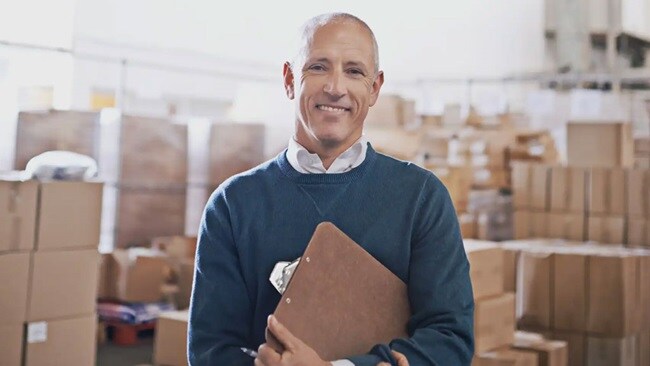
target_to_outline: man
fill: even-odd
[[[287,149],[275,158],[222,184],[213,194],[206,207],[200,228],[194,288],[191,302],[189,336],[189,358],[191,365],[331,365],[375,365],[384,363],[406,365],[469,365],[473,352],[473,301],[468,265],[454,209],[446,189],[431,172],[377,153],[362,135],[363,123],[369,109],[376,101],[384,80],[383,72],[379,70],[377,45],[373,33],[363,21],[351,15],[338,13],[319,16],[308,21],[304,29],[301,49],[294,62],[284,64],[284,84],[288,98],[295,101],[295,133]],[[324,221],[331,221],[407,284],[412,313],[408,326],[409,339],[395,339],[387,345],[378,345],[364,355],[349,355],[346,360],[323,360],[308,346],[295,337],[271,316],[281,296],[269,281],[269,275],[277,261],[291,261],[301,256],[317,225]],[[265,345],[264,331],[267,326],[287,349],[281,355]],[[255,359],[244,352],[240,348],[259,350]]]

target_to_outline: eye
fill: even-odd
[[[364,74],[360,69],[352,68],[354,69],[349,69],[348,72],[349,73],[356,76],[359,75],[359,76],[363,76]]]
[[[311,70],[316,71],[324,71],[325,69],[323,65],[319,64],[314,64],[316,65],[312,65],[307,69]]]

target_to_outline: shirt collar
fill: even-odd
[[[304,174],[336,174],[346,172],[359,166],[365,159],[367,151],[367,145],[368,141],[365,135],[362,135],[356,142],[334,160],[329,169],[325,169],[319,156],[310,152],[295,140],[295,137],[290,137],[287,152],[287,159],[291,166],[297,171]]]

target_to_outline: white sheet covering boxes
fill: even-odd
[[[55,182],[17,181],[9,178],[0,180],[0,340],[0,366],[48,366],[52,365],[85,366],[94,365],[96,349],[95,332],[97,323],[95,309],[99,262],[98,247],[103,184],[94,182]]]

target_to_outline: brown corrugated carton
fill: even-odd
[[[120,126],[120,148],[119,155],[120,163],[119,182],[131,185],[164,185],[175,184],[184,185],[187,180],[188,133],[186,124],[173,123],[171,120],[136,116],[123,115]]]
[[[516,292],[516,281],[517,265],[519,253],[519,250],[511,249],[503,249],[504,259],[504,292]]]
[[[639,256],[638,287],[639,285],[639,307],[641,323],[641,331],[650,330],[650,256],[647,252]]]
[[[636,336],[629,336],[625,338],[609,338],[593,337],[587,337],[587,365],[592,366],[637,366],[637,352],[636,348],[637,342]]]
[[[37,321],[68,317],[72,317],[91,314],[95,312],[99,265],[99,253],[95,250],[87,250],[61,251],[34,252],[31,267],[31,284],[28,298],[27,321]]]
[[[548,218],[548,223],[547,236],[550,238],[560,238],[575,241],[580,241],[584,240],[585,218],[584,214],[556,213],[548,213],[547,220]]]
[[[25,341],[25,355],[24,366],[47,366],[54,365],[77,366],[87,366],[95,364],[96,344],[96,331],[97,321],[96,314],[81,317],[28,323],[26,328]]]
[[[0,365],[7,366],[22,366],[21,360],[22,356],[23,326],[24,327],[22,323],[18,323],[13,325],[0,325]]]
[[[553,328],[557,330],[574,331],[584,331],[586,327],[587,291],[587,280],[586,276],[587,264],[587,256],[582,254],[581,253],[558,253],[554,254],[553,297]]]
[[[589,192],[587,196],[589,197],[588,212],[605,215],[624,215],[627,199],[626,178],[625,169],[619,168],[592,168],[589,175]]]
[[[628,216],[637,217],[650,217],[650,189],[649,190],[650,184],[648,176],[650,176],[650,170],[644,169],[629,169],[627,172],[627,210]]]
[[[176,295],[176,304],[178,309],[186,309],[189,307],[192,289],[193,287],[193,279],[195,266],[194,265],[194,261],[190,260],[185,260],[178,263],[177,277],[177,281],[178,291]]]
[[[517,285],[517,302],[518,306],[517,310],[518,328],[522,329],[543,330],[551,329],[552,319],[552,295],[551,291],[552,269],[553,254],[548,252],[526,251],[520,252],[517,273],[518,278]]]
[[[529,214],[530,221],[529,223],[530,233],[530,237],[535,238],[544,238],[548,237],[548,213],[546,212],[531,211]]]
[[[568,348],[568,366],[585,366],[587,346],[587,341],[584,333],[553,331],[553,338],[559,340],[567,342]]]
[[[38,190],[38,183],[35,181],[24,181],[0,180],[0,252],[11,251],[27,251],[32,250],[34,246]]]
[[[210,149],[209,168],[210,182],[214,185],[218,185],[228,178],[234,175],[252,168],[262,163],[265,159],[264,151],[265,147],[265,126],[262,124],[240,123],[215,123],[211,126],[210,139]]]
[[[44,152],[55,150],[64,150],[86,155],[97,160],[99,153],[99,143],[97,138],[100,126],[97,112],[66,111],[49,110],[45,111],[19,112],[16,135],[15,169],[24,170],[30,159]]]
[[[26,318],[26,311],[29,279],[30,253],[9,253],[0,255],[0,325],[13,324],[22,324]]]
[[[126,302],[151,302],[160,301],[163,296],[163,286],[171,279],[172,267],[167,257],[158,252],[152,251],[146,248],[133,248],[125,250],[118,250],[102,255],[103,269],[101,274],[105,277],[100,280],[102,290],[101,298],[120,300]]]
[[[503,273],[504,269],[503,256],[503,250],[493,243],[470,240],[466,240],[464,243],[465,250],[470,264],[470,275],[475,299],[497,295],[503,293]]]
[[[625,235],[625,219],[621,216],[589,216],[587,222],[588,220],[587,240],[594,241],[601,243],[616,244],[624,244]]]
[[[477,235],[477,230],[476,225],[477,225],[475,216],[473,214],[469,214],[465,213],[466,214],[459,214],[458,216],[461,233],[463,238],[471,239],[475,239]]]
[[[188,366],[187,355],[188,311],[175,311],[173,312],[167,312],[160,314],[157,323],[154,348],[154,361],[157,365],[174,366]]]
[[[511,293],[507,293],[499,296],[477,300],[475,306],[474,332],[475,342],[475,351],[477,354],[503,346],[511,344],[514,338],[515,324],[515,296]]]
[[[154,249],[159,250],[167,254],[170,258],[177,259],[194,259],[197,245],[197,237],[179,236],[172,236],[168,237],[158,237],[153,239],[151,243],[151,248]]]
[[[585,189],[587,172],[586,169],[581,168],[556,166],[551,168],[550,174],[551,178],[550,189],[550,210],[556,212],[562,212],[583,213],[585,209]]]
[[[572,166],[591,167],[628,167],[633,165],[634,161],[632,131],[631,124],[620,122],[603,123],[569,122],[567,126],[567,146],[568,164]]]
[[[518,210],[513,213],[514,236],[515,239],[525,239],[531,236],[530,231],[531,233],[530,226],[530,212],[525,210]]]
[[[40,195],[38,213],[38,222],[36,251],[68,249],[97,248],[99,243],[103,190],[103,184],[96,182],[75,182],[53,181],[51,182],[41,182],[40,187]]]
[[[519,350],[528,351],[536,353],[538,357],[539,366],[568,366],[568,346],[566,341],[550,340],[545,339],[541,334],[531,333],[519,331],[515,333],[515,339],[512,348]]]
[[[644,218],[634,218],[630,217],[627,221],[627,245],[640,247],[641,246],[650,246],[650,237],[647,236],[648,230],[646,227],[648,221]]]
[[[546,211],[549,206],[549,193],[550,184],[549,186],[550,167],[542,164],[533,164],[531,167],[531,209]]]
[[[587,274],[588,288],[587,325],[586,329],[588,333],[601,336],[616,337],[624,337],[638,332],[641,326],[640,297],[640,287],[639,273],[640,261],[638,257],[633,255],[620,253],[608,253],[601,255],[590,255]]]
[[[476,355],[472,361],[472,366],[535,366],[540,365],[538,362],[538,356],[533,352],[522,350],[517,350],[505,347],[497,350],[486,352]]]
[[[530,208],[531,202],[531,165],[527,163],[517,162],[512,164],[512,176],[513,204],[516,209],[526,209]]]
[[[178,189],[141,189],[130,187],[132,188],[120,188],[118,195],[118,202],[119,212],[116,221],[116,231],[115,248],[124,248],[132,246],[148,246],[154,237],[183,235],[185,231],[186,199],[186,188]]]

